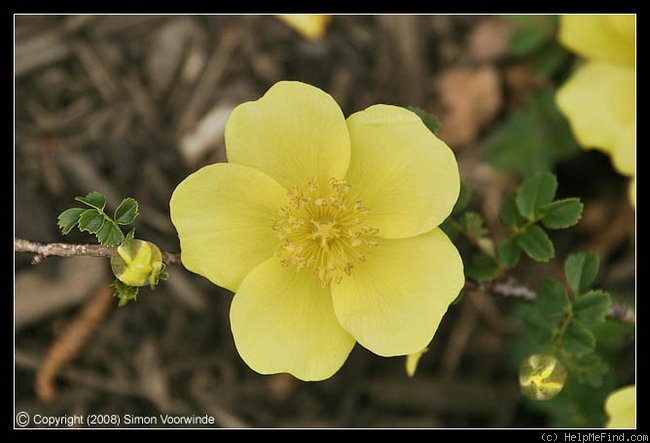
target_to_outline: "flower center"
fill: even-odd
[[[310,181],[305,189],[294,188],[288,192],[288,204],[281,207],[278,213],[280,217],[272,226],[282,241],[276,252],[283,266],[294,266],[298,271],[304,268],[312,269],[324,288],[333,282],[340,283],[344,275],[350,275],[356,263],[365,261],[364,251],[377,246],[376,235],[379,230],[364,223],[364,216],[369,212],[359,200],[352,202],[347,198],[351,187],[344,180],[331,178],[325,190],[321,190],[315,180]]]

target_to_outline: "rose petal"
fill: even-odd
[[[340,284],[332,286],[332,297],[336,314],[342,326],[362,345],[376,354],[384,356],[405,355],[421,351],[430,342],[450,304],[458,295],[464,284],[463,263],[455,246],[439,228],[419,236],[405,239],[383,239],[377,247],[366,253],[365,262],[353,268],[350,277],[342,280]]]
[[[288,189],[305,186],[312,180],[316,180],[325,187],[331,177],[342,178],[349,164],[350,147],[347,129],[342,111],[332,97],[318,88],[300,82],[282,81],[272,86],[264,96],[256,101],[243,103],[234,109],[226,125],[225,140],[227,155],[230,162],[255,168],[269,175]]]
[[[294,268],[282,267],[275,257],[261,264],[248,275],[233,298],[230,314],[231,326],[236,346],[243,360],[253,369],[262,374],[287,372],[304,381],[326,379],[335,373],[346,360],[355,343],[355,339],[342,329],[335,316],[329,291],[321,287],[320,283],[308,269],[297,273]]]
[[[278,217],[276,211],[286,202],[286,190],[270,177],[252,168],[233,164],[217,163],[203,168],[190,175],[177,186],[170,200],[171,219],[178,232],[180,242],[182,263],[188,270],[204,276],[217,285],[235,291],[246,275],[257,265],[271,256],[280,242],[272,228]]]
[[[347,118],[352,145],[350,165],[346,179],[351,188],[352,199],[359,199],[368,210],[367,224],[379,229],[379,236],[387,238],[400,238],[414,236],[430,230],[437,226],[450,214],[459,194],[460,182],[457,162],[451,149],[428,130],[417,115],[401,107],[385,105],[374,105]]]

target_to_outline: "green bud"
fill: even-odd
[[[114,274],[121,282],[127,285],[136,287],[148,285],[152,287],[158,283],[161,273],[164,268],[161,251],[156,245],[150,242],[137,239],[127,238],[117,249],[115,253],[111,256],[111,267]]]

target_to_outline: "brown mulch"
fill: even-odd
[[[77,231],[62,237],[56,226],[56,215],[75,204],[74,197],[96,190],[104,193],[113,209],[127,195],[138,200],[141,214],[135,224],[138,237],[152,241],[168,252],[180,250],[168,213],[168,202],[175,185],[201,165],[224,160],[223,130],[229,111],[239,103],[257,98],[279,79],[296,79],[321,87],[337,100],[346,116],[375,103],[418,106],[442,117],[441,137],[457,152],[464,181],[477,188],[477,204],[492,227],[503,196],[515,188],[515,178],[498,173],[481,158],[482,147],[497,123],[539,83],[524,63],[508,57],[507,42],[512,23],[500,17],[425,15],[335,16],[322,40],[309,42],[272,15],[181,16],[177,15],[19,15],[15,17],[15,236],[38,241],[88,243],[94,239]],[[29,254],[15,254],[15,410],[46,416],[105,414],[126,417],[211,416],[218,427],[404,427],[542,427],[546,417],[523,407],[508,343],[519,332],[519,322],[510,315],[513,302],[473,292],[450,309],[413,379],[406,376],[403,358],[380,358],[357,346],[342,369],[328,381],[306,384],[286,375],[262,376],[251,371],[240,359],[234,347],[227,317],[232,294],[177,266],[169,267],[170,279],[152,290],[143,287],[137,301],[119,309],[106,303],[105,288],[111,281],[107,260],[93,257],[51,258],[32,266]],[[634,217],[617,191],[599,192],[582,188],[577,178],[571,190],[591,198],[579,230],[558,239],[558,249],[592,250],[602,255],[601,283],[634,299]],[[519,278],[532,287],[545,275],[561,275],[561,265],[553,262]]]

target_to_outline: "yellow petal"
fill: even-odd
[[[176,187],[170,201],[170,216],[179,234],[182,262],[187,269],[203,276],[220,286],[235,291],[248,272],[272,255],[279,242],[272,227],[278,217],[276,212],[286,200],[286,191],[270,177],[252,168],[224,163],[217,163],[203,168],[190,175]]]
[[[421,234],[437,226],[450,214],[459,194],[460,182],[457,162],[451,149],[428,130],[417,115],[403,108],[389,105],[375,105],[348,117],[348,124],[352,146],[350,164],[346,178],[355,199],[359,199],[370,212],[367,217],[367,224],[379,229],[379,236],[387,238],[402,238]]]
[[[256,101],[243,103],[234,109],[226,125],[225,136],[227,155],[230,162],[253,167],[271,176],[282,185],[289,189],[295,186],[304,187],[314,179],[324,186],[331,177],[342,178],[349,164],[350,143],[344,117],[338,105],[330,95],[315,87],[295,81],[281,81],[272,86],[264,96]]]
[[[332,16],[326,15],[292,14],[289,14],[287,15],[277,15],[277,17],[299,33],[304,37],[311,40],[318,40],[324,35]]]
[[[612,155],[612,162],[615,169],[620,173],[627,176],[634,175],[636,170],[636,134],[635,125],[630,124],[622,128],[617,140],[617,144]]]
[[[464,284],[463,264],[457,249],[439,228],[419,236],[405,239],[383,239],[378,246],[366,252],[364,263],[354,268],[350,277],[331,287],[335,312],[341,324],[362,345],[376,354],[384,356],[406,355],[421,351],[430,342],[451,302],[456,298]]]
[[[605,409],[608,416],[608,420],[606,424],[607,428],[636,428],[636,392],[635,385],[629,385],[612,392],[607,398],[605,404]]]
[[[635,66],[635,23],[636,19],[634,15],[566,15],[561,17],[558,38],[563,45],[590,60]]]
[[[621,136],[628,137],[622,141],[630,140],[628,129],[635,126],[635,74],[634,69],[607,64],[597,63],[587,63],[573,74],[562,86],[557,92],[556,101],[559,109],[567,117],[578,142],[585,148],[598,148],[611,154],[620,147],[621,141]]]
[[[334,314],[329,290],[323,288],[310,270],[297,271],[293,268],[283,267],[275,257],[256,267],[246,278],[233,299],[230,314],[231,326],[236,346],[243,360],[254,370],[262,374],[287,372],[302,380],[313,381],[329,378],[342,366],[354,346],[355,340],[342,329]]]
[[[428,347],[417,352],[406,355],[405,369],[409,377],[413,377],[417,369],[418,364],[423,354],[428,351]]]

